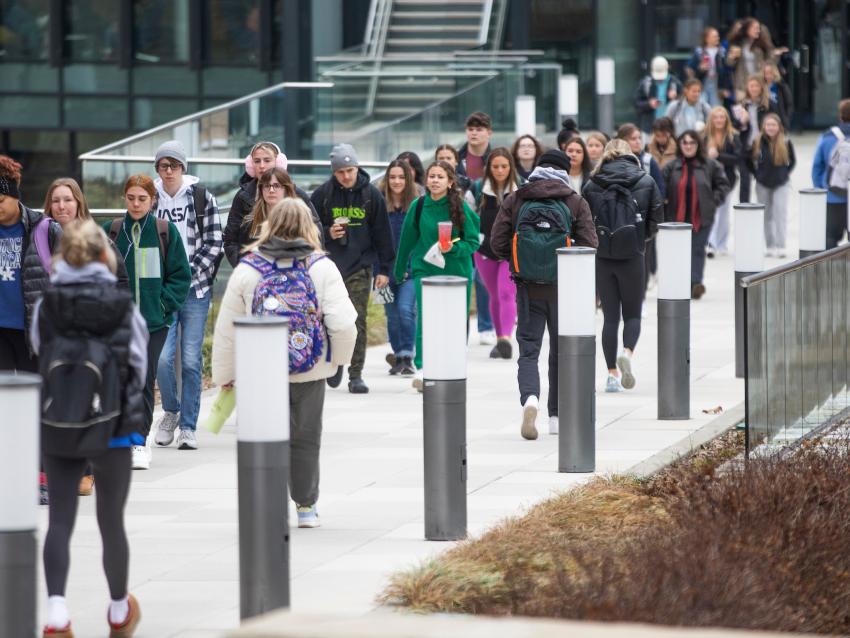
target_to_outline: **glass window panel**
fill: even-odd
[[[183,67],[177,67],[158,65],[139,65],[133,69],[133,92],[137,95],[194,96],[198,95],[198,71]]]
[[[3,79],[0,83],[0,93],[19,93],[23,92],[54,93],[58,92],[58,86],[59,74],[58,69],[50,67],[45,64],[9,63],[0,64],[0,73]]]
[[[787,428],[790,435],[798,438],[803,435],[802,426],[802,362],[802,329],[800,305],[802,301],[799,271],[787,273],[783,278],[785,288],[784,311],[784,340],[786,364],[785,375],[785,384],[786,388],[785,403]]]
[[[133,127],[137,129],[147,129],[184,116],[189,115],[197,111],[197,101],[184,99],[167,99],[135,98],[133,105]]]
[[[785,373],[784,306],[784,293],[782,277],[777,277],[764,282],[765,301],[764,320],[766,345],[764,355],[766,372],[767,416],[768,435],[771,442],[786,441],[785,388],[786,377]]]
[[[765,294],[763,285],[756,285],[746,289],[747,337],[747,422],[750,450],[764,442],[768,436],[766,383],[767,379],[766,361],[764,354],[766,344],[765,333]]]
[[[23,127],[27,128],[38,127],[59,127],[59,99],[54,97],[17,96],[11,95],[2,97],[3,106],[0,110],[0,127]]]
[[[207,5],[209,12],[209,31],[207,40],[209,44],[209,62],[215,64],[240,65],[256,65],[259,42],[259,0],[210,0]]]
[[[9,151],[25,168],[21,185],[22,199],[26,205],[37,208],[42,207],[44,195],[51,181],[61,176],[73,175],[72,170],[73,162],[70,157],[69,133],[63,131],[23,130],[19,129],[9,132]]]
[[[126,129],[111,132],[95,131],[80,131],[76,132],[76,147],[79,153],[85,153],[101,147],[126,137],[127,133]]]
[[[226,67],[213,67],[204,69],[203,74],[203,80],[204,94],[208,96],[212,95],[224,97],[241,97],[245,95],[262,89],[267,86],[267,77],[265,73],[257,69]]]
[[[817,365],[818,355],[817,349],[818,343],[817,280],[814,268],[806,268],[800,271],[801,279],[801,326],[802,344],[801,351],[803,364],[802,369],[802,380],[803,384],[802,403],[803,426],[807,432],[818,425]]]
[[[122,98],[81,97],[70,96],[65,98],[64,104],[65,118],[65,126],[72,128],[81,128],[96,129],[128,127],[128,99]]]
[[[155,63],[168,62],[187,62],[189,58],[189,0],[135,0],[134,5],[134,55],[136,60]]]
[[[118,29],[120,3],[113,0],[67,0],[64,4],[66,12],[66,31],[65,36],[66,48],[69,59],[75,61],[111,61],[117,59],[118,45]]]
[[[845,269],[845,261],[844,257],[830,259],[831,279],[831,290],[833,348],[832,352],[833,360],[833,401],[836,412],[844,409],[847,405],[846,387],[847,367],[846,353],[847,349],[847,334],[846,330],[847,312],[847,283]]]
[[[7,60],[46,60],[48,53],[49,21],[49,0],[0,0],[0,59]],[[6,71],[4,66],[3,72],[4,80]]]
[[[640,59],[640,45],[641,29],[639,28],[642,3],[636,2],[621,2],[617,0],[598,0],[597,5],[597,21],[596,25],[598,57],[611,57],[615,62],[615,122],[631,121],[634,117],[634,109],[632,94],[640,79],[642,72],[636,61]],[[581,104],[579,108],[587,108]]]
[[[121,69],[116,66],[103,64],[70,64],[63,69],[64,77],[64,89],[66,93],[115,93],[119,94],[127,92],[128,82],[128,73],[126,69]]]
[[[820,412],[818,426],[832,416],[832,343],[831,296],[832,292],[829,262],[820,262],[815,265],[817,289],[818,316],[817,320],[818,334],[817,357],[817,393]]]

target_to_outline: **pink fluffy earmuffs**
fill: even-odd
[[[257,146],[264,145],[268,145],[273,147],[278,151],[275,159],[275,167],[280,169],[286,171],[288,163],[287,157],[280,149],[277,145],[272,142],[265,141],[257,144],[251,151],[256,150]],[[245,158],[245,172],[252,178],[257,178],[253,163],[251,153]]]

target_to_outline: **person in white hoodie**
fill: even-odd
[[[321,352],[313,352],[315,364],[305,371],[289,374],[291,476],[290,494],[297,507],[299,527],[319,527],[316,508],[319,492],[319,458],[326,379],[334,375],[339,367],[350,364],[357,336],[357,312],[350,299],[341,274],[334,262],[322,251],[321,240],[308,208],[301,199],[285,198],[272,208],[256,242],[248,247],[247,253],[233,271],[223,298],[214,331],[212,371],[214,384],[227,388],[237,383],[235,365],[233,320],[240,316],[251,315],[255,292],[263,277],[255,262],[263,260],[279,269],[291,268],[296,260],[302,262],[314,287],[323,333]]]
[[[205,327],[211,303],[214,277],[223,252],[222,228],[215,197],[199,183],[199,178],[187,174],[187,162],[185,150],[179,141],[173,140],[163,143],[156,152],[155,165],[159,178],[154,181],[157,190],[156,215],[173,223],[179,230],[191,268],[192,282],[186,302],[176,314],[158,363],[157,377],[165,413],[158,422],[154,441],[158,446],[171,445],[178,425],[177,447],[182,450],[197,450],[196,430],[202,386],[202,349]],[[175,369],[178,329],[180,333],[181,391],[178,395]]]

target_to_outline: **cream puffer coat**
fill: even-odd
[[[308,272],[314,284],[328,340],[324,341],[326,349],[329,340],[331,347],[331,362],[327,361],[324,349],[320,361],[308,372],[290,375],[289,380],[293,383],[315,381],[333,376],[339,366],[349,364],[353,353],[357,334],[355,323],[357,315],[339,271],[331,259],[323,258],[314,262]],[[235,380],[234,333],[233,320],[239,316],[250,315],[254,291],[261,278],[261,274],[251,266],[240,262],[234,270],[229,280],[221,305],[215,327],[212,357],[212,377],[215,384],[221,386]],[[292,259],[277,259],[277,265],[282,268],[291,267]],[[271,258],[258,251],[259,255],[271,262]],[[256,353],[260,358],[264,353]]]

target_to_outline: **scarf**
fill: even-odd
[[[684,160],[682,164],[682,175],[678,183],[676,219],[677,222],[685,222],[689,221],[693,226],[693,233],[699,232],[701,225],[701,220],[698,202],[698,196],[695,178],[696,169],[696,161],[692,158]]]

